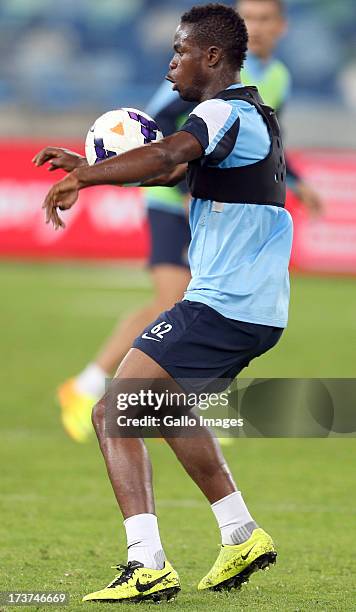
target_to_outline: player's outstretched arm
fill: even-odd
[[[118,185],[137,183],[141,184],[161,175],[171,175],[178,165],[187,163],[202,156],[203,148],[197,138],[188,132],[180,131],[156,143],[145,145],[104,161],[93,166],[82,166],[74,170],[66,177],[53,186],[46,197],[43,207],[46,211],[46,222],[52,222],[55,228],[64,227],[64,223],[59,217],[57,209],[64,210],[71,208],[78,198],[79,190],[90,186],[107,184]]]
[[[122,185],[136,183],[146,183],[150,179],[156,178],[162,175],[171,175],[178,165],[187,163],[201,156],[203,152],[202,147],[196,137],[187,132],[180,131],[157,142],[145,145],[111,158],[93,166],[82,167],[74,171],[78,184],[79,189],[101,184]]]
[[[37,167],[44,165],[47,162],[49,162],[49,171],[53,171],[58,169],[62,169],[68,173],[79,167],[88,165],[85,157],[77,153],[64,148],[56,147],[50,147],[50,146],[43,149],[35,155],[32,161]]]

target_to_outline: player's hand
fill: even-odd
[[[325,205],[322,199],[318,193],[308,184],[303,181],[299,181],[296,186],[295,191],[296,194],[299,199],[313,216],[317,217],[325,212]]]
[[[75,172],[72,172],[67,176],[53,186],[46,196],[44,203],[42,207],[46,212],[46,223],[52,223],[56,231],[59,227],[65,228],[65,224],[58,214],[58,210],[69,210],[75,203],[77,201],[80,187]]]
[[[32,160],[32,161],[37,167],[41,166],[47,162],[49,162],[49,171],[53,171],[58,169],[62,169],[68,173],[79,167],[88,164],[85,158],[77,153],[64,148],[54,147],[46,147],[36,154]]]

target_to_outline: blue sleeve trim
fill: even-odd
[[[205,154],[207,157],[213,151],[218,143],[233,124],[239,117],[237,109],[231,107],[231,112],[227,120],[223,126],[219,130],[214,138],[206,149]]]
[[[193,114],[191,114],[186,121],[179,131],[185,131],[191,133],[200,143],[202,147],[205,151],[209,144],[209,138],[208,129],[206,124],[203,119]]]
[[[211,153],[205,157],[204,162],[210,166],[214,166],[217,165],[227,158],[232,152],[235,146],[240,126],[240,118],[238,117],[231,126],[225,133],[219,141]]]

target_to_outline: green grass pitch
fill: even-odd
[[[125,561],[125,542],[121,516],[116,506],[95,440],[82,447],[67,439],[60,428],[53,392],[58,382],[78,371],[110,330],[117,316],[131,311],[151,296],[146,272],[110,266],[0,264],[1,307],[1,383],[0,590],[45,590],[70,592],[70,605],[63,610],[111,610],[114,604],[81,604],[81,595],[104,586],[114,575],[109,565]],[[187,611],[339,611],[356,610],[355,485],[356,439],[241,439],[224,451],[254,517],[275,539],[279,553],[277,565],[269,572],[256,574],[241,591],[228,594],[198,593],[195,586],[212,564],[218,552],[219,536],[210,508],[163,442],[148,441],[154,468],[154,480],[161,533],[167,555],[180,574],[183,591],[168,609]],[[245,376],[355,377],[356,315],[355,281],[351,279],[292,278],[291,324],[277,347],[251,365]],[[132,610],[132,605],[117,604],[117,609]],[[39,610],[60,608],[41,605]]]

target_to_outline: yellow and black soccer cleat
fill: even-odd
[[[221,550],[215,563],[210,571],[200,582],[198,586],[198,590],[210,589],[215,591],[228,590],[235,588],[240,588],[242,584],[248,581],[251,574],[261,569],[268,569],[270,564],[275,564],[277,555],[272,539],[266,532],[257,527],[253,532],[250,538],[242,544],[236,545],[222,545]]]
[[[81,393],[76,390],[75,379],[69,379],[58,388],[57,394],[57,398],[61,411],[61,420],[66,433],[74,440],[80,443],[86,442],[94,432],[91,419],[92,409],[96,402],[95,398]]]
[[[179,576],[167,560],[162,570],[156,570],[144,567],[142,563],[136,561],[132,561],[125,565],[113,566],[120,572],[109,585],[103,589],[99,591],[91,593],[85,596],[82,601],[123,602],[129,601],[132,602],[149,601],[156,602],[172,600],[180,590]]]

